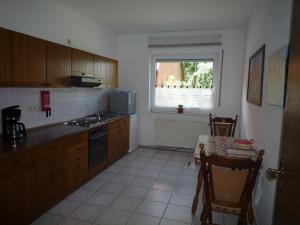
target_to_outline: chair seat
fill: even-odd
[[[226,206],[220,205],[212,202],[211,205],[213,211],[217,211],[219,212],[232,214],[239,215],[241,211],[241,208],[237,208]]]

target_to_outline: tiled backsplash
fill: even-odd
[[[0,88],[0,109],[14,105],[19,105],[22,111],[21,122],[25,123],[26,128],[34,127],[79,118],[94,113],[98,110],[98,101],[100,101],[100,105],[101,111],[105,111],[107,108],[107,95],[110,90],[104,89],[80,88],[47,88],[43,89],[37,88]],[[46,113],[40,111],[40,90],[50,90],[52,115],[47,118]],[[2,123],[0,119],[0,133],[2,133]]]

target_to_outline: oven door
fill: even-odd
[[[101,126],[101,127],[95,130],[91,131],[89,131],[89,169],[95,168],[97,166],[107,159],[107,155],[108,135],[108,131],[106,126]]]

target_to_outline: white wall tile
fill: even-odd
[[[107,110],[107,95],[110,90],[106,89],[77,88],[47,88],[43,89],[37,88],[0,88],[0,109],[14,105],[19,105],[22,111],[21,120],[25,125],[28,128],[65,121],[85,116],[96,112],[98,108],[98,104],[97,101],[100,101],[101,111]],[[45,112],[29,110],[33,107],[40,107],[40,90],[50,90],[52,116],[47,118]],[[0,121],[0,127],[2,127],[2,121]],[[0,129],[0,134],[2,133],[2,129]]]

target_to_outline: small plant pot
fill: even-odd
[[[177,109],[177,113],[183,113],[184,112],[184,108],[182,107],[178,107]]]

